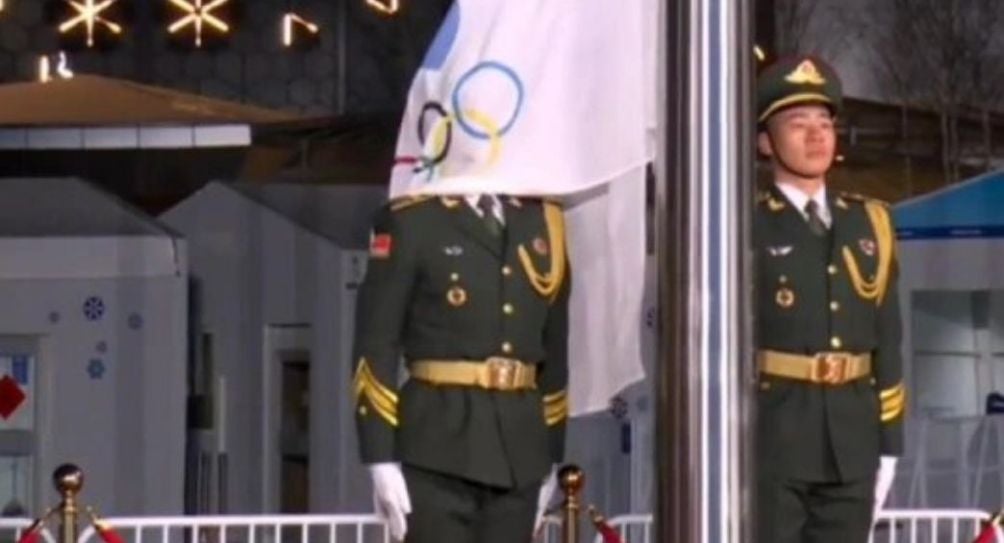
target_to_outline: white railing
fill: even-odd
[[[977,510],[888,510],[880,513],[872,533],[871,543],[971,543],[981,528],[981,522],[988,519],[989,515],[985,512]]]
[[[125,543],[390,543],[389,533],[376,515],[288,515],[129,517],[107,518],[106,522],[115,528]],[[988,514],[977,510],[886,510],[879,515],[870,543],[971,543]],[[653,517],[649,514],[634,514],[614,517],[607,522],[618,532],[625,543],[653,543]],[[0,519],[0,543],[14,543],[31,523],[31,519]],[[560,539],[560,520],[548,517],[542,539],[543,543],[558,543]],[[82,531],[77,543],[100,543],[100,537],[91,526]],[[55,543],[54,535],[45,529],[42,534],[47,543]],[[592,534],[584,521],[582,534]],[[597,534],[592,543],[603,543]]]
[[[979,531],[982,522],[988,518],[988,513],[977,510],[888,510],[880,513],[869,543],[971,543]],[[618,533],[624,543],[653,543],[652,531],[653,515],[639,514],[613,517],[607,521]],[[598,534],[592,543],[604,543]]]
[[[357,515],[249,515],[154,517],[129,517],[107,518],[103,520],[115,529],[126,543],[391,543],[390,535],[384,524],[375,514]],[[79,536],[78,543],[100,543],[100,538],[93,527],[87,527]]]
[[[103,520],[115,529],[126,543],[391,543],[390,535],[384,524],[375,514],[359,515],[287,515],[140,517],[107,518]],[[560,539],[560,521],[555,518],[548,518],[543,532],[542,543],[558,543]],[[92,526],[80,533],[77,543],[100,543],[100,538]]]
[[[608,519],[607,523],[620,535],[621,540],[627,543],[652,543],[652,533],[653,518],[651,514],[633,514],[619,516]],[[597,534],[592,543],[603,543],[602,535]]]
[[[18,541],[24,531],[33,523],[33,519],[15,518],[0,518],[0,541],[5,543]],[[55,543],[55,538],[51,532],[47,529],[43,529],[41,535],[47,543]]]

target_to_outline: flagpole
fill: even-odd
[[[660,103],[659,145],[656,165],[655,228],[659,313],[657,349],[658,360],[656,376],[656,424],[657,500],[655,520],[656,541],[698,541],[700,488],[698,479],[700,454],[699,415],[696,367],[688,363],[689,345],[694,342],[689,324],[688,299],[693,286],[688,266],[691,243],[689,198],[691,187],[685,180],[690,176],[687,111],[690,94],[688,83],[688,62],[690,2],[663,0],[661,6],[660,48],[657,65]]]
[[[749,280],[749,225],[752,158],[749,114],[751,57],[749,0],[691,0],[687,2],[663,2],[660,66],[662,106],[656,201],[656,238],[659,270],[660,334],[657,385],[657,452],[659,480],[657,519],[658,540],[733,543],[752,541],[753,525],[747,522],[752,488],[749,425],[752,381]]]

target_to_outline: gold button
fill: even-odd
[[[783,275],[782,274],[779,278],[779,282],[782,284],[786,284],[788,281],[788,280],[787,276]]]
[[[831,311],[834,312],[838,311],[840,307],[840,305],[838,301],[831,301],[829,305]]]
[[[361,416],[366,416],[367,414],[367,409],[366,407],[361,405],[358,409],[358,414]]]
[[[503,342],[501,346],[502,352],[508,354],[512,352],[513,348],[512,344],[508,342]]]
[[[502,274],[505,276],[510,276],[512,273],[512,269],[510,266],[506,265],[502,267]]]
[[[511,315],[514,313],[514,309],[513,305],[509,303],[505,303],[503,306],[503,312],[507,315]]]
[[[827,269],[828,273],[831,275],[836,275],[838,271],[838,269],[836,265],[830,264]]]
[[[771,386],[770,382],[766,381],[761,381],[759,386],[761,390],[765,391],[770,389],[772,387]]]
[[[455,282],[459,281],[460,277],[458,273],[451,273],[450,278],[451,281]]]
[[[831,342],[830,343],[832,348],[836,349],[840,349],[842,346],[842,340],[838,337],[835,336],[831,338]]]
[[[877,384],[877,380],[873,377],[872,379],[871,377],[869,381],[872,386],[874,386]]]

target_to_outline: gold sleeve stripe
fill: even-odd
[[[902,410],[905,405],[905,399],[896,400],[887,402],[881,403],[881,410],[883,413],[898,410]]]
[[[567,414],[569,410],[569,407],[567,403],[559,403],[561,404],[545,405],[544,408],[545,414],[565,413]]]
[[[882,404],[883,420],[884,422],[887,416],[894,418],[899,414],[903,412],[904,407],[907,403],[907,388],[901,383],[893,387],[879,392],[879,399]]]
[[[905,387],[903,383],[902,383],[890,388],[882,390],[879,395],[880,399],[884,400],[897,396],[901,396],[905,394]]]
[[[906,403],[906,399],[905,392],[903,392],[897,397],[882,401],[880,420],[883,422],[891,422],[902,416],[905,411]]]
[[[880,402],[884,405],[888,403],[902,402],[906,396],[906,391],[902,389],[894,393],[884,396],[880,395]]]
[[[543,401],[545,404],[549,404],[562,401],[567,402],[567,393],[564,389],[560,391],[555,393],[549,394],[543,396]]]
[[[543,406],[545,421],[548,426],[553,426],[562,422],[568,418],[569,408],[567,393],[565,390],[543,396]]]
[[[547,426],[554,426],[561,423],[567,419],[567,413],[562,415],[558,415],[546,418],[545,421]]]
[[[378,381],[372,373],[367,360],[363,357],[358,365],[354,379],[353,389],[357,404],[364,396],[377,413],[381,417],[392,426],[398,426],[397,409],[397,395]]]
[[[881,422],[886,423],[891,422],[897,419],[906,411],[902,405],[897,408],[886,411],[883,411],[880,417]]]
[[[544,422],[550,427],[562,422],[566,419],[568,419],[568,410],[560,410],[552,412],[544,412]]]
[[[885,399],[880,402],[883,410],[885,410],[895,406],[905,404],[905,396],[898,396],[891,398]]]
[[[370,368],[367,358],[361,358],[357,369],[355,379],[356,382],[355,387],[357,396],[361,392],[360,387],[363,384],[374,389],[375,393],[381,396],[388,402],[396,405],[398,400],[397,395],[394,391],[382,384],[375,376]]]

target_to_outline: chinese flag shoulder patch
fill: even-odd
[[[376,234],[371,237],[369,253],[370,257],[384,259],[389,257],[391,253],[392,243],[392,235],[384,233],[382,234]]]

